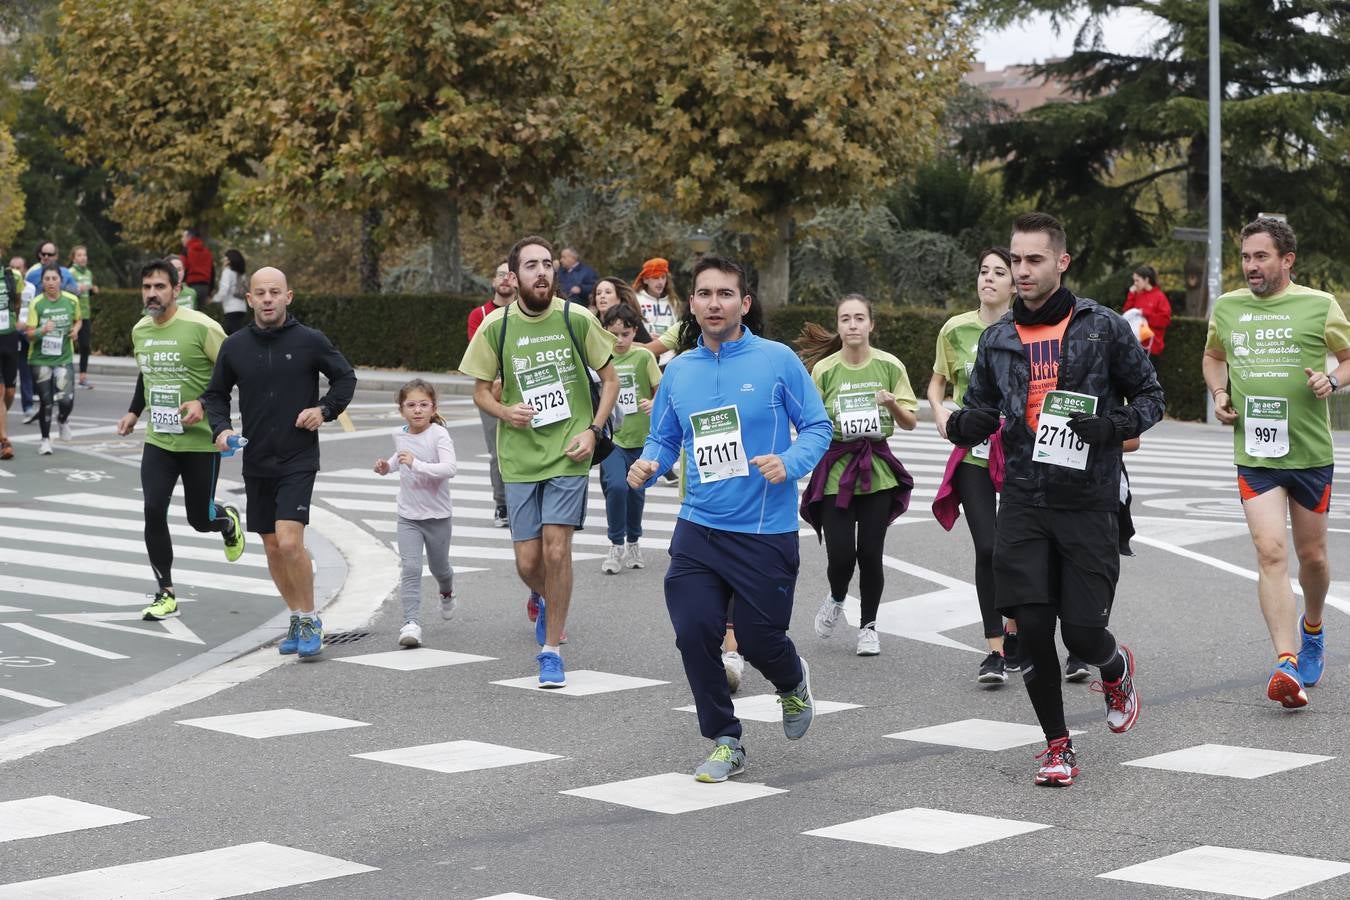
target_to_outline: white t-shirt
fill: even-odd
[[[395,451],[387,461],[392,471],[399,473],[400,485],[397,503],[398,516],[411,520],[450,518],[453,512],[448,482],[457,472],[457,462],[453,442],[447,430],[441,425],[433,423],[420,434],[413,434],[405,428],[394,435]],[[414,458],[412,467],[399,465],[397,457],[400,450],[410,450]]]
[[[637,299],[648,330],[654,338],[658,336],[667,330],[675,327],[677,322],[676,312],[670,300],[664,297],[658,298],[653,297],[644,290],[637,292]]]

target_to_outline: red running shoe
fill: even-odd
[[[1042,761],[1035,776],[1035,785],[1058,787],[1071,786],[1079,771],[1076,762],[1076,754],[1068,737],[1062,737],[1049,742],[1049,746],[1036,757]]]

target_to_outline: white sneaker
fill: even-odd
[[[409,621],[403,626],[400,632],[398,642],[400,646],[410,648],[415,648],[421,645],[422,633],[422,629],[418,623]]]
[[[457,606],[456,598],[453,592],[449,594],[441,594],[440,601],[441,613],[443,620],[448,620],[452,619]]]
[[[626,543],[623,564],[627,569],[643,569],[645,565],[639,544],[635,542]]]
[[[881,654],[878,634],[875,628],[875,621],[859,630],[856,648],[856,656],[873,656]]]
[[[843,603],[837,602],[827,595],[815,617],[814,624],[815,631],[822,640],[830,637],[839,621],[843,618]]]
[[[38,450],[38,455],[52,455],[53,451],[50,439],[48,438],[43,438],[40,442]]]
[[[722,658],[730,692],[736,694],[741,684],[745,664],[742,656],[737,651],[727,651],[722,654]]]
[[[60,439],[64,442],[69,442],[73,439],[71,429],[68,422],[62,422],[57,424],[59,425],[58,431]]]
[[[602,572],[606,574],[618,574],[622,568],[623,548],[619,545],[612,544],[604,561],[602,561],[601,568]]]

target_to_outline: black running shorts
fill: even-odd
[[[1117,511],[1052,509],[1004,502],[998,512],[994,564],[997,609],[1005,612],[1026,604],[1052,604],[1062,622],[1089,627],[1104,627],[1108,624],[1120,567]]]
[[[310,503],[317,472],[313,471],[290,473],[276,477],[260,477],[244,476],[247,501],[247,530],[265,535],[275,533],[277,520],[289,520],[308,524]]]

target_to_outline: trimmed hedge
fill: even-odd
[[[291,309],[301,321],[325,332],[354,365],[427,371],[453,371],[467,344],[466,323],[469,312],[484,301],[480,296],[382,294],[378,295],[314,295],[296,298]],[[923,398],[931,374],[937,334],[952,311],[934,309],[877,307],[873,343],[900,358],[907,367],[916,395]],[[1168,414],[1174,418],[1192,420],[1204,418],[1205,391],[1199,367],[1208,323],[1201,319],[1174,318],[1166,336],[1167,348],[1160,363],[1160,379],[1167,396]],[[130,330],[142,314],[139,292],[105,290],[94,303],[94,348],[105,355],[130,356]],[[829,326],[834,320],[834,307],[792,305],[768,311],[767,336],[789,344],[808,320]],[[221,315],[219,307],[207,304],[203,311],[217,319]]]

